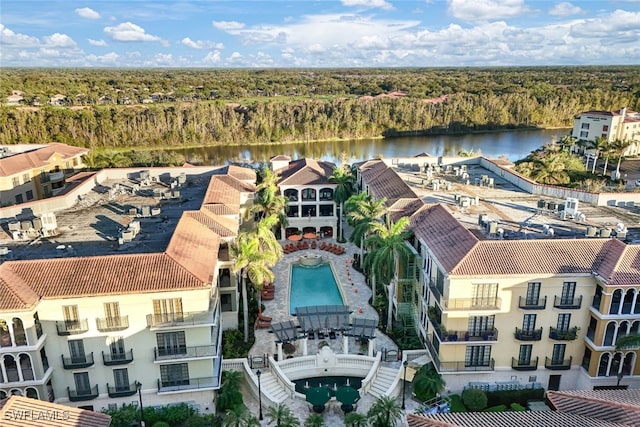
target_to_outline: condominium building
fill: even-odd
[[[403,325],[410,314],[420,338],[430,352],[435,365],[451,390],[460,390],[472,383],[514,382],[553,389],[586,389],[616,385],[623,377],[626,384],[640,385],[640,366],[635,348],[616,351],[615,346],[618,337],[631,333],[640,333],[640,246],[626,244],[614,238],[575,238],[563,238],[541,231],[536,233],[518,232],[518,223],[507,239],[496,221],[486,221],[487,215],[480,215],[471,221],[462,204],[446,203],[425,204],[421,201],[421,207],[406,210],[413,236],[407,244],[414,253],[410,260],[400,263],[387,293],[392,302],[394,318]],[[366,162],[359,166],[359,180],[369,194],[379,194],[383,186],[375,180],[394,168]],[[403,194],[402,186],[396,185],[398,194]]]
[[[571,136],[579,140],[592,141],[599,137],[605,138],[608,143],[616,140],[627,141],[633,141],[637,142],[628,148],[625,155],[630,155],[637,154],[638,150],[637,146],[640,141],[640,113],[627,110],[625,107],[617,111],[589,111],[578,114],[574,119],[574,123]]]
[[[213,173],[200,209],[183,213],[165,251],[156,253],[130,254],[10,261],[0,264],[0,398],[10,395],[21,395],[83,408],[98,410],[136,401],[138,386],[147,405],[168,404],[177,401],[190,403],[203,412],[213,412],[214,391],[220,387],[222,359],[221,348],[222,328],[236,328],[238,299],[235,275],[230,274],[231,262],[228,246],[237,234],[240,224],[251,204],[255,190],[255,172],[228,165]]]
[[[69,146],[61,143],[53,143],[41,145],[12,145],[0,147],[0,206],[12,205],[41,199],[57,195],[67,187],[67,180],[75,171],[84,167],[82,158],[89,150],[85,148]]]

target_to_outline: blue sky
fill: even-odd
[[[198,1],[142,0],[0,0],[0,65],[4,67],[214,67],[218,68],[269,67],[398,67],[566,65],[640,64],[640,0],[579,1],[523,0],[299,0],[295,1],[275,0],[202,0]]]

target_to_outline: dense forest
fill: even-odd
[[[22,106],[0,106],[0,144],[58,142],[95,148],[107,147],[178,146],[306,141],[340,138],[349,139],[411,133],[446,133],[526,127],[571,127],[574,114],[590,109],[640,109],[640,67],[472,68],[429,69],[261,70],[222,70],[0,69],[0,85],[2,98],[18,92],[24,98]],[[62,106],[48,105],[49,98],[57,94],[65,96]]]

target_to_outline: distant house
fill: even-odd
[[[7,100],[6,105],[11,106],[15,106],[20,105],[24,103],[24,97],[21,95],[16,94],[12,94],[7,97]]]
[[[609,143],[616,140],[629,141],[635,141],[624,154],[631,155],[638,153],[638,144],[640,144],[640,113],[621,108],[619,111],[589,111],[578,114],[574,119],[574,126],[570,135],[578,140],[593,141],[600,137],[605,138]]]
[[[60,106],[65,105],[69,102],[68,101],[66,96],[61,94],[56,94],[50,98],[49,103],[51,105]]]
[[[106,95],[102,95],[98,100],[98,103],[101,104],[105,104],[112,103],[114,102],[112,98]]]

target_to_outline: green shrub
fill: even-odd
[[[526,411],[526,408],[523,406],[517,403],[511,403],[510,408],[511,411]]]
[[[544,400],[544,389],[525,389],[523,390],[510,390],[487,392],[488,406],[495,406],[503,404],[508,406],[512,403],[517,403],[526,407],[528,400]]]
[[[480,411],[487,407],[487,396],[484,391],[478,389],[470,388],[463,391],[462,395],[462,399],[465,406],[468,410],[473,411]]]
[[[507,406],[505,405],[496,405],[498,406],[493,406],[485,409],[481,412],[505,412],[507,408]]]
[[[170,427],[170,426],[167,422],[161,421],[157,421],[159,422],[154,423],[152,427]]]
[[[457,413],[462,412],[467,412],[467,410],[462,400],[461,396],[456,394],[457,395],[451,395],[450,398],[450,408],[451,412]]]

